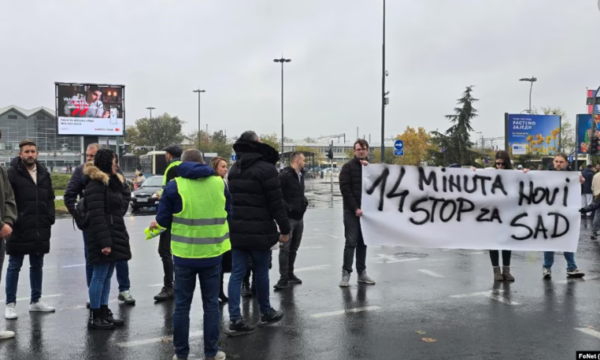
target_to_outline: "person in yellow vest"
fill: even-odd
[[[158,302],[173,299],[174,295],[173,288],[173,262],[170,245],[171,237],[170,231],[166,230],[161,234],[158,248],[158,252],[163,264],[164,277],[163,282],[163,287],[159,293],[153,299]],[[181,163],[180,159],[182,155],[182,150],[180,146],[176,145],[170,145],[164,148],[165,156],[168,165],[164,173],[162,186],[163,190],[159,192],[159,199],[167,184],[177,176],[177,168]]]
[[[187,359],[189,354],[189,316],[191,304],[196,285],[196,279],[199,278],[204,313],[203,326],[205,360],[222,360],[226,358],[225,353],[219,350],[218,344],[220,327],[219,295],[221,287],[221,270],[223,254],[231,250],[228,220],[232,211],[230,194],[222,179],[216,176],[214,170],[209,166],[204,164],[201,153],[195,149],[189,149],[183,152],[182,162],[177,169],[178,176],[167,184],[160,200],[156,218],[150,226],[150,230],[162,229],[171,229],[170,245],[173,256],[175,275],[175,308],[173,318],[173,342],[176,354],[174,359]]]

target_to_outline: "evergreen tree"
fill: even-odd
[[[470,149],[475,145],[470,140],[469,132],[473,131],[471,124],[471,120],[477,116],[477,110],[473,107],[473,103],[479,100],[472,96],[473,86],[468,86],[461,97],[458,101],[459,106],[454,109],[455,114],[445,116],[452,124],[444,134],[436,131],[432,132],[431,143],[439,149],[430,154],[434,163],[447,165],[453,163],[458,163],[462,166],[469,165],[473,165],[477,154]]]

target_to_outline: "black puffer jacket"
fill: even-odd
[[[8,177],[15,196],[18,214],[17,220],[13,227],[13,231],[6,244],[6,251],[9,255],[18,254],[45,254],[50,252],[51,227],[55,221],[55,206],[54,201],[55,197],[49,173],[43,165],[36,163],[37,185],[33,180],[30,174],[20,157],[14,158],[8,171]]]
[[[284,203],[286,207],[288,218],[301,221],[308,206],[308,200],[305,195],[304,172],[302,172],[302,176],[299,178],[298,174],[294,168],[290,167],[286,167],[280,172],[279,176]]]
[[[355,157],[343,165],[339,177],[339,183],[340,189],[343,199],[343,206],[344,210],[352,211],[353,212],[361,207],[362,181],[362,165],[357,157]]]
[[[88,258],[90,263],[94,264],[104,262],[122,261],[131,259],[131,253],[128,234],[124,222],[124,216],[126,212],[128,199],[123,199],[123,187],[125,186],[123,176],[119,174],[110,176],[94,166],[92,162],[87,162],[83,169],[85,186],[84,196],[89,224],[87,229],[89,237],[88,244]],[[112,252],[108,255],[104,255],[101,250],[106,247],[110,247]]]
[[[229,223],[232,248],[248,250],[268,250],[278,242],[279,236],[275,222],[276,220],[282,234],[289,234],[290,226],[282,198],[282,194],[277,170],[275,166],[279,158],[277,151],[268,145],[257,142],[239,140],[232,146],[239,158],[229,171],[228,182],[233,202],[233,216]]]

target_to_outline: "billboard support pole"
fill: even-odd
[[[576,120],[575,129],[576,129],[575,134],[575,155],[574,170],[577,171],[578,169],[578,165],[579,145],[579,124],[580,120],[579,115],[576,116]]]

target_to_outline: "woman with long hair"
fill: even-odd
[[[108,307],[111,279],[117,262],[131,260],[129,238],[124,221],[124,216],[127,210],[129,199],[125,199],[123,195],[123,189],[126,185],[123,176],[117,172],[118,166],[115,152],[107,149],[100,149],[96,154],[93,162],[86,163],[83,170],[85,186],[84,197],[84,206],[86,211],[82,219],[89,237],[87,246],[88,260],[93,269],[92,278],[89,286],[90,314],[88,325],[89,329],[111,330],[115,327],[124,325],[123,320],[116,319]]]
[[[223,256],[221,276],[221,288],[219,298],[222,303],[228,302],[228,297],[224,293],[223,280],[224,282],[224,273],[228,272],[231,273],[232,267],[232,258],[231,251],[227,251]],[[227,161],[222,157],[216,157],[210,160],[210,164],[211,168],[215,171],[215,176],[219,176],[223,179],[225,183],[225,187],[227,188],[227,182],[226,177],[228,170]]]
[[[499,250],[489,250],[490,257],[493,268],[494,277],[494,281],[515,281],[515,279],[510,272],[510,263],[512,254],[510,250],[502,250],[502,260],[503,266],[501,271],[499,264]],[[508,152],[502,150],[497,152],[496,151],[494,168],[500,170],[513,170],[512,163]]]

